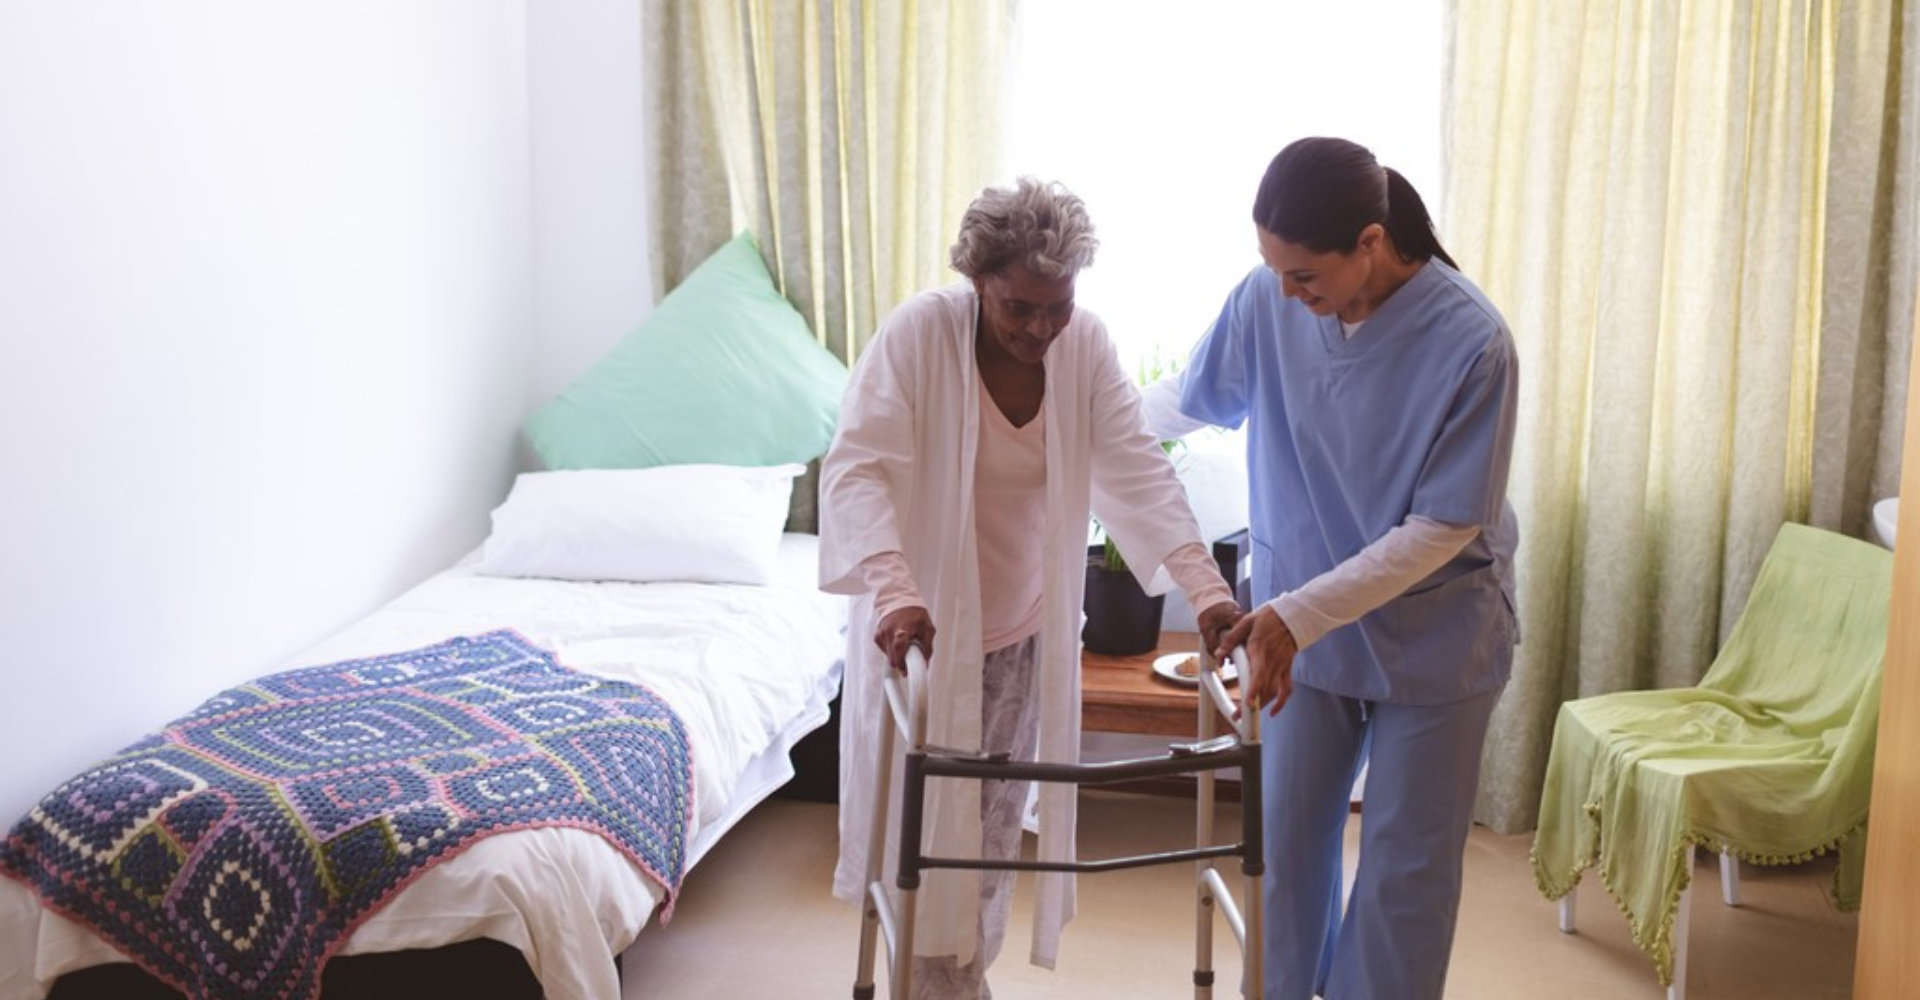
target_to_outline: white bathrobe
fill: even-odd
[[[834,892],[854,902],[864,898],[881,714],[888,711],[880,684],[888,664],[871,639],[876,621],[858,564],[878,552],[901,551],[937,628],[931,666],[928,744],[971,750],[980,746],[982,634],[973,504],[980,386],[974,349],[978,299],[970,282],[919,294],[892,313],[860,358],[845,395],[835,440],[824,461],[821,480],[821,586],[831,592],[856,595],[848,628],[848,654],[842,705],[840,851]],[[1119,544],[1141,582],[1156,594],[1170,586],[1162,563],[1175,548],[1202,538],[1171,464],[1141,419],[1138,391],[1122,370],[1100,319],[1080,308],[1045,356],[1046,511],[1042,561],[1044,580],[1038,671],[1040,692],[1039,760],[1076,763],[1080,739],[1080,634],[1090,508]],[[933,871],[921,883],[915,953],[972,959],[976,945],[978,872]],[[928,783],[924,850],[937,856],[978,857],[980,841],[979,783],[946,779]],[[1072,877],[1042,874],[1036,905],[1032,962],[1053,967],[1061,928],[1074,912]],[[1047,783],[1040,788],[1039,856],[1053,861],[1074,858],[1075,788]],[[894,836],[890,831],[882,882],[894,882]]]

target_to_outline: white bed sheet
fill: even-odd
[[[646,685],[668,701],[686,725],[694,766],[694,823],[690,831],[689,868],[740,817],[792,774],[786,752],[798,738],[824,722],[838,685],[846,611],[844,599],[817,591],[817,538],[790,533],[782,538],[777,578],[768,586],[597,583],[489,578],[473,573],[476,553],[288,663],[288,669],[410,649],[452,637],[511,627],[576,670]],[[520,948],[550,1000],[618,1000],[619,989],[609,957],[632,944],[662,896],[662,887],[596,834],[572,829],[518,831],[487,837],[430,870],[368,919],[346,941],[339,954],[428,948],[486,936]],[[0,1000],[38,1000],[63,972],[126,958],[84,928],[42,908],[23,884],[0,877]]]

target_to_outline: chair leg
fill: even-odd
[[[1667,990],[1667,1000],[1685,1000],[1686,989],[1687,959],[1691,906],[1691,885],[1680,894],[1674,920],[1673,949],[1674,957],[1671,983]],[[1558,904],[1559,930],[1563,933],[1575,933],[1578,889],[1573,889],[1562,897]],[[1731,855],[1723,855],[1723,872],[1727,863],[1732,860]],[[1737,888],[1735,889],[1736,901],[1728,905],[1737,905]]]
[[[1741,906],[1739,878],[1739,861],[1729,850],[1723,850],[1720,855],[1721,890],[1724,904],[1730,907],[1737,907]]]
[[[1687,961],[1691,903],[1691,886],[1681,892],[1674,918],[1672,980],[1667,990],[1667,1000],[1685,1000],[1686,991]]]

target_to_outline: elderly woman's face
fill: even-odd
[[[1051,345],[1070,320],[1074,309],[1075,279],[1073,275],[1057,278],[1039,277],[1024,266],[1016,265],[990,275],[973,279],[981,302],[982,336],[988,349],[1024,364],[1039,365]]]

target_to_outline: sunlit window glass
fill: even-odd
[[[1205,0],[1151,5],[1095,0],[1021,0],[1008,106],[1004,176],[1026,174],[1062,182],[1086,200],[1101,237],[1099,256],[1077,283],[1077,301],[1105,319],[1131,372],[1186,355],[1233,285],[1260,261],[1250,215],[1255,189],[1269,159],[1289,141],[1306,135],[1335,135],[1361,142],[1406,176],[1426,198],[1445,239],[1440,170],[1443,0]]]

